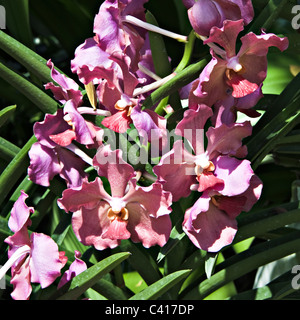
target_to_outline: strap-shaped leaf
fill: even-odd
[[[182,280],[186,278],[190,272],[192,270],[180,270],[168,275],[154,283],[142,291],[131,297],[129,300],[154,300],[158,298],[168,291],[171,288]]]
[[[42,90],[23,77],[7,67],[4,64],[0,63],[0,77],[11,85],[17,90],[24,95],[33,103],[40,109],[45,113],[54,113],[57,109],[58,103],[53,99],[49,96]]]
[[[224,261],[224,262],[217,266],[218,271],[208,279],[203,279],[198,286],[190,290],[184,290],[180,298],[185,299],[203,299],[228,283],[252,271],[259,267],[268,263],[284,257],[300,250],[300,231],[295,231],[288,234],[255,246],[243,252]]]
[[[9,106],[5,108],[0,111],[0,127],[4,124],[9,117],[13,114],[16,108],[16,105],[11,105],[13,106]]]
[[[31,138],[12,160],[8,165],[5,170],[0,176],[0,205],[1,205],[21,175],[25,173],[27,169],[29,160],[28,157],[28,153],[33,143],[37,141],[34,135]]]
[[[112,270],[119,264],[130,256],[130,253],[126,252],[122,253],[118,253],[110,256],[102,260],[96,264],[86,270],[75,277],[56,292],[52,299],[65,300],[72,300],[77,299],[81,295],[88,289],[94,286],[99,279]]]

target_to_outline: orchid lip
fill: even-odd
[[[8,270],[13,266],[16,261],[17,261],[22,257],[29,253],[30,253],[31,249],[28,245],[24,245],[16,250],[4,265],[0,270],[0,279],[2,279],[5,275]]]

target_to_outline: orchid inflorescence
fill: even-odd
[[[194,193],[197,199],[182,215],[182,230],[196,247],[209,252],[217,252],[232,243],[237,231],[236,217],[242,212],[248,212],[259,199],[262,191],[262,182],[252,169],[243,139],[252,135],[252,126],[250,120],[239,122],[238,114],[243,113],[250,117],[259,117],[259,113],[253,109],[262,96],[262,86],[267,74],[267,55],[269,47],[274,46],[283,51],[288,47],[288,39],[262,32],[259,36],[251,32],[240,37],[241,45],[237,50],[239,35],[252,20],[254,15],[251,0],[183,0],[194,34],[208,46],[211,58],[198,77],[179,91],[182,99],[187,99],[188,105],[172,133],[176,138],[171,146],[168,118],[174,111],[171,104],[165,106],[164,113],[157,114],[154,106],[145,109],[143,102],[155,90],[176,76],[176,71],[165,77],[156,76],[149,38],[149,32],[156,32],[186,43],[189,37],[165,30],[146,22],[144,6],[148,0],[105,0],[94,20],[93,35],[76,49],[74,58],[71,62],[71,70],[83,85],[84,90],[73,80],[58,71],[51,60],[47,62],[53,82],[45,84],[45,89],[51,90],[60,107],[55,114],[46,114],[43,122],[36,122],[33,128],[37,141],[29,151],[30,163],[28,173],[30,180],[39,185],[48,187],[54,176],[59,175],[67,184],[58,203],[59,208],[72,213],[72,228],[79,241],[98,250],[117,247],[125,238],[140,243],[147,248],[157,245],[163,247],[167,242],[175,222],[171,220],[173,203]],[[9,261],[1,270],[1,277],[11,267],[14,299],[28,299],[31,292],[30,282],[40,283],[42,288],[50,285],[59,275],[67,259],[50,237],[43,234],[34,233],[28,234],[31,222],[29,216],[35,210],[25,204],[26,195],[23,191],[12,209],[9,226],[14,235],[4,240],[9,246]],[[128,133],[128,139],[135,133],[135,151],[146,152],[137,164],[124,158],[129,154],[117,142]],[[59,286],[87,268],[76,251],[75,260],[63,277]],[[92,182],[86,168],[93,168],[98,176]],[[158,159],[150,171],[145,169],[146,164],[151,162],[151,157]],[[150,149],[157,157],[148,154]]]

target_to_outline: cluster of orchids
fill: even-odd
[[[215,253],[232,243],[237,231],[237,216],[242,212],[248,212],[259,199],[262,191],[262,182],[252,169],[243,140],[252,134],[251,121],[238,122],[238,113],[243,113],[249,117],[256,117],[260,114],[253,108],[262,97],[262,86],[267,74],[267,55],[269,47],[274,46],[283,51],[288,47],[288,40],[269,33],[239,35],[252,20],[254,13],[251,0],[183,0],[194,33],[208,47],[211,58],[198,77],[179,91],[181,98],[189,103],[173,131],[176,137],[171,146],[168,118],[173,111],[172,105],[166,105],[163,115],[155,112],[156,105],[146,109],[142,103],[156,89],[176,76],[176,71],[163,78],[157,76],[152,59],[149,32],[156,32],[185,43],[188,38],[147,23],[144,6],[148,0],[104,0],[95,18],[93,30],[94,36],[88,39],[76,49],[74,58],[71,62],[71,70],[77,77],[83,88],[56,68],[50,59],[47,63],[53,82],[45,84],[45,89],[51,90],[60,107],[55,114],[46,114],[43,121],[34,124],[34,133],[37,139],[29,152],[30,162],[28,177],[36,184],[47,187],[55,176],[59,175],[65,182],[66,187],[58,201],[59,207],[72,215],[72,228],[79,241],[98,250],[117,247],[125,239],[140,243],[146,248],[157,245],[163,247],[168,241],[174,223],[172,219],[172,204],[194,193],[197,200],[182,214],[182,229],[193,245],[202,250]],[[14,234],[5,240],[9,247],[7,264],[2,268],[0,277],[11,268],[14,299],[28,299],[31,292],[31,282],[40,283],[42,288],[49,286],[59,277],[66,262],[65,252],[60,252],[55,242],[48,235],[32,232],[29,237],[30,215],[35,210],[24,203],[27,196],[23,191],[12,210],[9,225]],[[125,159],[126,152],[116,144],[120,137],[134,130],[141,150],[154,150],[159,159],[151,168],[151,173]],[[75,260],[60,280],[61,286],[73,276],[86,269],[79,252],[75,252]],[[90,176],[91,168],[96,172],[92,182]],[[148,152],[145,163],[151,161]],[[115,137],[115,141],[106,138],[110,135]],[[90,119],[101,119],[101,123],[94,121]]]

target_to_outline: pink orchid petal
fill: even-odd
[[[211,29],[209,38],[203,42],[206,44],[209,43],[216,43],[222,47],[223,47],[226,52],[226,55],[227,59],[228,59],[235,56],[236,54],[236,42],[238,34],[244,29],[244,23],[242,19],[235,21],[225,20],[223,23],[223,27],[221,28],[215,27]]]
[[[200,154],[204,152],[204,127],[207,121],[213,114],[213,112],[211,108],[205,105],[199,105],[196,111],[192,109],[185,111],[183,119],[178,123],[175,130],[175,134],[179,135],[186,138],[191,144],[196,154]]]
[[[172,226],[171,221],[169,215],[165,215],[155,218],[152,217],[143,206],[138,203],[130,203],[126,206],[129,212],[129,219],[127,227],[131,234],[131,240],[134,242],[141,242],[144,247],[148,248],[155,245],[164,246],[169,238]]]
[[[123,197],[129,181],[134,175],[134,171],[133,167],[122,159],[122,151],[119,149],[112,151],[108,145],[107,147],[100,148],[94,158],[94,165],[97,169],[100,176],[106,177],[109,181],[111,189],[111,193],[113,197]]]
[[[72,152],[66,149],[62,148],[57,148],[57,151],[56,149],[58,159],[60,160],[61,168],[59,175],[66,181],[69,188],[81,186],[83,181],[87,179],[88,175],[84,170],[86,167],[86,163]]]
[[[107,128],[112,130],[118,133],[125,133],[130,127],[130,125],[132,122],[131,118],[128,115],[128,111],[126,110],[124,111],[119,111],[113,115],[105,118],[102,120],[102,124]]]
[[[33,144],[29,152],[30,161],[30,165],[28,168],[28,175],[30,180],[37,184],[44,186],[49,186],[51,181],[55,175],[59,174],[61,170],[61,166],[58,161],[57,156],[54,150],[47,147],[37,142]]]
[[[224,186],[222,189],[218,190],[221,195],[228,196],[234,196],[239,195],[245,192],[249,187],[251,179],[254,173],[253,172],[250,161],[246,160],[239,160],[235,158],[227,156],[219,156],[214,162],[215,168],[214,175],[224,181]]]
[[[32,233],[31,238],[31,251],[30,264],[31,282],[35,282],[40,283],[42,288],[44,288],[52,284],[59,275],[60,277],[60,271],[63,265],[59,258],[59,254],[58,247],[51,237],[40,233]]]
[[[28,207],[25,202],[25,201],[28,197],[28,195],[22,190],[21,189],[21,194],[15,203],[14,203],[8,223],[9,228],[15,233],[19,231],[23,228],[26,228],[31,225],[30,218],[29,220],[30,214],[34,213],[34,208],[32,207]]]
[[[117,75],[119,71],[117,67],[112,60],[109,59],[109,54],[101,49],[98,42],[93,38],[87,38],[83,44],[76,48],[75,52],[75,56],[71,63],[71,68],[72,72],[77,74],[81,82],[82,82],[86,85],[92,81],[96,83],[100,81],[103,78],[107,79],[110,86],[112,86],[116,80]]]
[[[10,283],[13,285],[14,289],[12,293],[11,292],[11,297],[15,300],[29,300],[30,295],[32,291],[31,283],[30,270],[29,263],[30,259],[31,258],[27,257],[22,264],[18,265],[17,267],[12,270],[12,277]]]
[[[212,204],[209,197],[204,197],[199,199],[193,206],[193,207],[186,211],[183,224],[183,229],[184,231],[195,246],[203,250],[211,252],[217,252],[227,245],[231,244],[237,231],[237,224],[236,220],[229,217],[225,212],[220,210]]]
[[[172,203],[172,198],[170,192],[164,191],[162,185],[159,183],[154,183],[148,187],[144,187],[136,186],[134,191],[128,192],[123,199],[125,201],[129,204],[130,203],[137,203],[141,204],[146,211],[148,215],[156,218],[160,216],[167,215],[171,212],[170,207]]]
[[[173,201],[178,201],[182,197],[187,197],[191,192],[190,188],[192,184],[196,183],[195,166],[194,162],[196,157],[186,151],[183,145],[182,141],[177,140],[173,145],[173,149],[169,152],[163,155],[161,159],[159,164],[153,167],[153,171],[156,175],[158,177],[158,181],[163,184],[164,190],[171,192],[173,197]]]
[[[71,99],[74,101],[77,106],[81,104],[82,102],[82,94],[80,90],[79,89],[79,85],[73,80],[62,74],[55,69],[51,60],[50,58],[47,62],[47,66],[51,69],[51,75],[52,79],[60,86],[56,86],[52,83],[49,83],[45,85],[45,89],[50,89],[53,93],[56,100],[57,100],[63,104],[67,101]]]
[[[104,189],[101,179],[98,176],[93,182],[83,181],[81,187],[65,189],[62,194],[62,198],[58,199],[58,205],[67,212],[69,211],[73,212],[77,211],[82,207],[89,209],[95,208],[99,204],[102,199],[109,201],[111,198]]]
[[[103,250],[107,248],[115,248],[120,244],[120,240],[112,240],[107,238],[103,238],[103,234],[107,231],[111,223],[107,216],[107,212],[110,207],[106,201],[100,201],[97,207],[90,209],[83,208],[79,210],[74,212],[72,218],[72,224],[73,230],[76,236],[80,242],[87,246],[93,245],[97,250]]]
[[[72,141],[76,138],[76,134],[75,133],[72,129],[69,129],[65,131],[54,135],[51,135],[49,136],[52,141],[61,146],[65,147],[72,143]]]
[[[62,276],[58,285],[58,289],[60,288],[69,281],[73,279],[76,276],[87,269],[87,266],[85,262],[80,259],[81,255],[81,254],[79,251],[75,250],[75,259],[72,263],[69,268]]]
[[[241,98],[247,95],[254,93],[258,88],[258,84],[250,82],[242,76],[236,73],[234,73],[231,79],[228,79],[227,82],[232,88],[233,89],[232,96],[236,98]]]
[[[117,219],[112,220],[108,229],[102,236],[102,237],[106,239],[117,240],[122,240],[129,239],[131,235],[129,231],[127,229],[127,221],[120,220],[116,218]]]
[[[208,189],[218,188],[222,188],[224,186],[224,182],[223,180],[218,178],[211,172],[203,172],[197,177],[198,183],[199,181],[199,186],[197,190],[200,192],[202,192]]]
[[[251,122],[247,121],[241,124],[236,123],[229,126],[223,124],[216,128],[212,127],[208,129],[206,134],[208,139],[207,150],[210,160],[220,155],[231,155],[235,156],[242,146],[242,140],[247,137],[251,135],[252,131]]]

